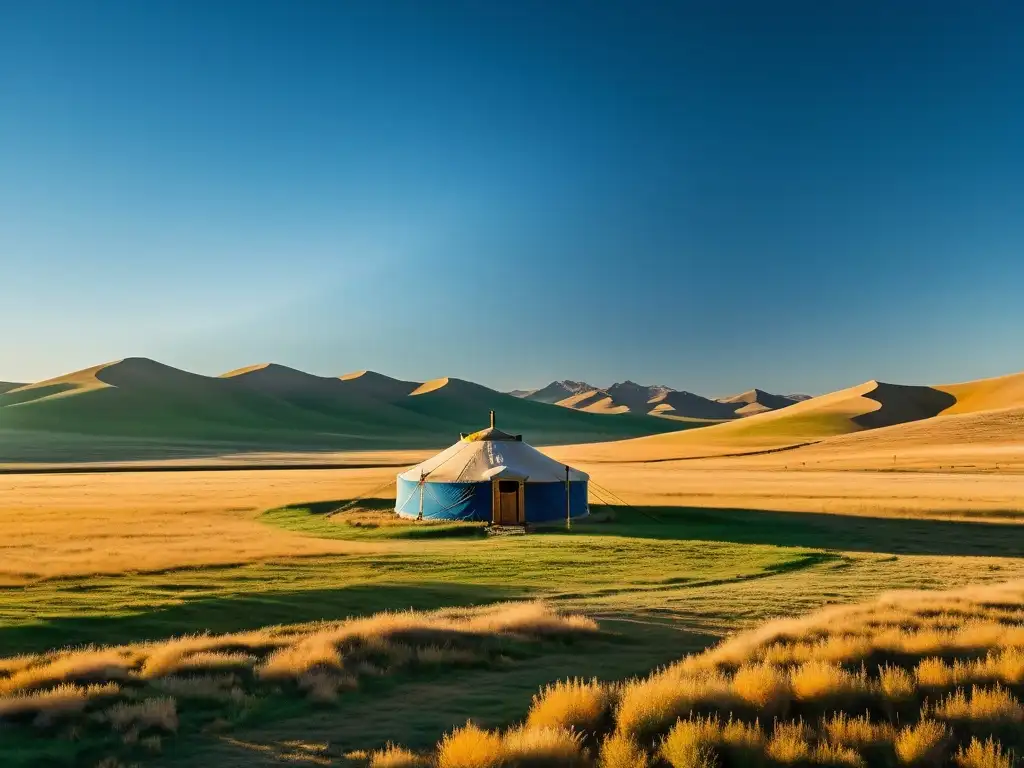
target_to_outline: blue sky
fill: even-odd
[[[0,9],[0,380],[35,380],[123,356],[139,355],[207,374],[269,359],[325,375],[368,367],[408,379],[452,375],[507,389],[571,376],[603,385],[625,377],[716,395],[753,387],[819,393],[870,379],[936,384],[1024,369],[1024,4],[1003,2],[857,3],[369,2],[56,2],[19,0]]]

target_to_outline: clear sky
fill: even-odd
[[[11,0],[0,4],[0,380],[34,380],[133,354],[208,374],[268,359],[326,375],[367,368],[411,379],[455,375],[504,389],[576,377],[600,385],[627,378],[715,395],[752,387],[818,393],[872,379],[938,384],[1024,369],[1024,3],[1004,1],[858,2],[431,2],[387,0],[339,2]]]

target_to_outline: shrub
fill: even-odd
[[[837,768],[864,768],[867,764],[857,751],[852,748],[829,742],[816,745],[810,760],[817,765],[830,766]]]
[[[771,739],[766,747],[766,755],[776,762],[784,764],[791,764],[805,762],[811,757],[811,747],[808,741],[808,730],[802,722],[780,722],[776,721]]]
[[[678,718],[701,708],[723,709],[733,701],[729,680],[717,672],[706,671],[687,676],[676,670],[669,670],[645,680],[632,682],[626,686],[621,695],[616,717],[618,728],[626,734],[644,742],[666,732]]]
[[[840,746],[851,747],[859,750],[892,742],[894,735],[892,727],[888,724],[879,724],[871,722],[866,714],[858,717],[851,717],[845,713],[838,713],[828,719],[823,720],[821,726],[821,732],[826,735],[830,741]]]
[[[796,699],[806,701],[824,699],[849,699],[864,692],[867,686],[864,679],[851,673],[838,664],[820,661],[809,661],[791,670],[790,681]]]
[[[897,732],[894,742],[895,753],[900,763],[907,765],[941,765],[945,753],[948,731],[945,725],[932,720],[923,719],[916,724],[903,727]]]
[[[567,729],[588,733],[596,732],[609,715],[614,698],[612,689],[599,683],[596,679],[588,682],[580,679],[575,679],[556,682],[546,687],[534,697],[527,720],[527,727],[551,727]]]
[[[997,742],[990,738],[983,742],[973,737],[967,748],[960,747],[954,758],[955,764],[961,768],[1013,768],[1014,759],[1012,751],[1004,752],[1002,746]]]
[[[155,728],[169,732],[176,732],[178,725],[178,721],[175,698],[170,697],[149,698],[137,703],[122,702],[109,709],[105,714],[107,719],[116,730],[123,731],[133,726],[141,730],[149,728]]]
[[[984,722],[1001,722],[1018,723],[1024,721],[1024,709],[1016,698],[1004,688],[998,685],[992,688],[973,686],[969,698],[963,689],[958,689],[936,705],[934,709],[935,716],[945,720]]]
[[[882,693],[889,699],[895,701],[910,699],[915,693],[914,679],[910,672],[898,666],[883,665],[879,669],[879,687]]]
[[[718,764],[714,748],[722,741],[721,724],[718,718],[709,717],[705,718],[697,718],[677,721],[661,744],[660,755],[674,768],[713,768]]]
[[[763,663],[742,666],[735,672],[732,682],[732,690],[737,698],[759,709],[774,712],[782,710],[791,693],[789,677],[783,669],[771,663]]]
[[[580,746],[581,735],[559,728],[525,726],[508,731],[502,739],[502,745],[505,765],[518,767],[535,766],[572,766],[580,764],[583,758]]]
[[[439,745],[437,759],[438,768],[496,768],[502,764],[505,755],[503,741],[499,734],[484,730],[469,722],[464,726],[445,736]]]
[[[650,764],[650,759],[646,752],[629,736],[620,732],[616,732],[604,739],[601,745],[599,762],[600,768],[647,768]]]
[[[1001,649],[997,652],[990,652],[983,661],[979,663],[979,673],[987,679],[999,680],[1010,685],[1017,685],[1024,684],[1024,649],[1015,647]]]

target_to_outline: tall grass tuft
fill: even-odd
[[[738,699],[764,712],[774,714],[783,711],[792,691],[789,676],[783,668],[771,663],[760,663],[740,666],[736,671],[732,680],[732,690]]]
[[[766,754],[771,760],[784,765],[800,764],[809,761],[812,750],[809,741],[809,729],[801,722],[786,722],[776,721],[772,736],[766,748]]]
[[[916,689],[913,675],[904,668],[893,665],[884,665],[879,668],[879,688],[883,695],[891,701],[904,701],[913,697]]]
[[[175,699],[171,697],[162,697],[158,698],[149,698],[137,703],[122,702],[109,709],[105,714],[106,718],[116,730],[123,731],[130,727],[134,727],[141,731],[150,728],[155,728],[168,732],[176,732],[178,727],[178,718]]]
[[[582,733],[595,733],[608,720],[615,698],[613,689],[595,680],[572,679],[558,682],[547,686],[535,695],[526,722],[528,727],[551,727],[572,730]]]
[[[518,767],[537,766],[574,766],[583,764],[584,756],[581,751],[581,735],[559,728],[525,726],[508,731],[501,740],[505,765]]]
[[[949,735],[946,725],[933,720],[923,719],[916,724],[903,727],[897,732],[894,742],[894,750],[898,760],[902,765],[923,766],[937,766],[943,764]]]
[[[1013,768],[1014,762],[1013,751],[1004,751],[1002,745],[990,738],[983,742],[973,737],[967,748],[961,746],[954,757],[955,764],[961,768]]]
[[[644,680],[634,681],[626,685],[622,693],[616,714],[617,726],[624,733],[645,742],[665,733],[678,718],[703,709],[720,710],[729,710],[734,700],[729,679],[715,671],[704,671],[686,675],[677,670],[671,669]]]
[[[722,741],[721,722],[717,717],[698,717],[690,719],[677,721],[661,744],[660,753],[664,760],[675,768],[715,768],[718,763],[715,747]]]
[[[852,717],[845,713],[836,713],[831,717],[823,720],[819,731],[835,744],[860,750],[868,748],[876,748],[883,745],[892,743],[895,736],[892,726],[887,723],[873,723],[866,714],[856,717]]]
[[[828,699],[839,702],[845,699],[848,703],[853,704],[867,690],[866,681],[861,677],[849,672],[837,663],[824,661],[812,660],[792,669],[790,673],[790,682],[795,697],[802,701],[810,701]]]
[[[647,768],[650,764],[650,757],[637,743],[633,738],[620,732],[616,731],[603,740],[600,748],[598,765],[602,768]]]
[[[374,752],[370,755],[369,764],[370,768],[428,768],[431,764],[430,760],[414,753],[407,749],[392,744],[388,744],[384,749]]]
[[[438,748],[437,761],[438,768],[496,768],[502,765],[505,755],[503,740],[499,733],[484,730],[470,722],[461,728],[455,730],[443,738]]]
[[[1024,711],[1019,700],[1003,687],[997,685],[991,688],[973,686],[969,698],[963,689],[958,689],[933,707],[934,716],[944,720],[981,723],[1024,723]]]

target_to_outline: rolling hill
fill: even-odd
[[[486,425],[489,410],[496,410],[504,428],[523,433],[533,442],[584,442],[634,437],[679,427],[631,415],[611,420],[542,403],[526,401],[472,383],[454,379],[440,379],[422,386],[369,372],[324,378],[276,364],[259,364],[212,378],[184,371],[144,358],[128,358],[30,385],[15,387],[0,395],[0,460],[18,460],[18,445],[47,443],[57,456],[65,446],[68,453],[81,454],[91,435],[99,452],[109,438],[117,438],[118,454],[130,454],[141,446],[172,446],[178,454],[184,445],[244,450],[330,450],[443,447],[456,439],[459,433]]]
[[[26,386],[24,383],[6,382],[0,381],[0,395],[8,391]]]
[[[958,401],[950,388],[899,385],[870,381],[860,385],[796,403],[779,410],[769,411],[695,431],[653,436],[624,441],[613,445],[584,448],[574,454],[577,460],[610,461],[645,461],[733,455],[780,450],[823,441],[843,435],[927,420],[945,413],[952,413]],[[1013,387],[991,386],[983,390],[972,383],[956,386],[961,393],[973,394],[981,403],[1004,402],[1013,396],[1005,394]],[[981,391],[999,394],[981,395]]]
[[[662,423],[652,431],[648,425],[654,420],[627,414],[610,419],[598,415],[515,397],[461,379],[443,378],[425,383],[399,404],[399,407],[454,424],[478,424],[481,418],[475,414],[484,414],[493,409],[496,413],[500,427],[506,431],[524,434],[529,441],[536,443],[560,442],[569,435],[601,433],[605,440],[620,439],[639,432],[665,432],[681,428],[678,424]]]
[[[556,404],[568,398],[599,389],[583,381],[565,380],[552,382],[543,388],[535,390],[519,390],[508,394],[524,393],[519,396],[525,399],[550,404]]]
[[[954,384],[938,385],[936,388],[954,397],[957,402],[945,412],[950,414],[975,412],[1024,406],[1024,372]]]
[[[777,395],[756,388],[746,392],[718,399],[717,402],[736,406],[735,413],[742,416],[747,416],[766,411],[780,409],[809,398]]]
[[[625,414],[650,415],[685,420],[725,421],[785,407],[800,401],[800,396],[793,397],[771,394],[758,389],[716,400],[661,385],[646,386],[627,380],[604,388],[594,387],[582,381],[564,380],[555,381],[543,388],[533,391],[517,390],[524,399],[557,404],[564,407],[599,414]]]

